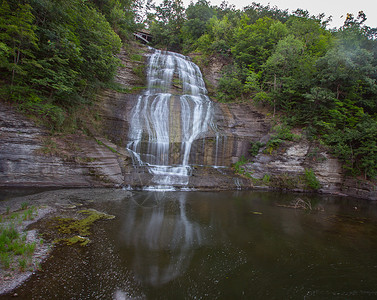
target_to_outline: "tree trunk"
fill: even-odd
[[[17,52],[18,53],[14,53],[14,65],[12,69],[11,87],[11,91],[12,90],[15,74],[16,70],[15,70],[17,65],[18,65],[20,58],[20,50],[18,47]]]
[[[338,88],[340,88],[340,84],[338,84],[337,87],[337,100],[339,100],[340,93],[340,89]]]
[[[276,81],[276,72],[274,75],[274,93],[273,108],[273,117],[275,117],[276,107],[276,92],[277,88]]]

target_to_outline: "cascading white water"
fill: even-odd
[[[155,49],[150,58],[147,73],[148,87],[145,93],[140,96],[136,105],[131,113],[129,140],[127,148],[132,155],[135,164],[147,167],[149,172],[154,175],[152,181],[154,185],[151,189],[171,189],[175,186],[187,186],[191,170],[189,163],[190,154],[193,142],[207,132],[213,116],[213,109],[199,68],[185,56],[172,52],[163,52]]]

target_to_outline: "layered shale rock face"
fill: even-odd
[[[112,186],[123,183],[123,175],[119,163],[119,156],[91,138],[83,135],[76,135],[63,138],[65,139],[49,137],[46,130],[38,126],[6,105],[0,103],[0,187],[24,186],[55,187],[79,187],[102,186]]]
[[[285,142],[276,150],[271,153],[267,154],[262,151],[254,158],[252,163],[248,163],[245,167],[248,172],[252,173],[253,178],[262,180],[267,175],[271,180],[275,179],[275,186],[284,188],[284,180],[289,181],[290,179],[295,180],[292,184],[295,184],[297,189],[299,189],[301,180],[301,186],[305,186],[304,178],[299,177],[305,174],[305,170],[312,170],[321,184],[321,188],[323,192],[339,192],[342,182],[342,167],[338,160],[331,157],[327,152],[316,147],[304,139],[297,142]],[[274,186],[273,182],[270,186]]]
[[[373,200],[377,200],[377,188],[374,183],[346,177],[340,161],[332,156],[325,150],[319,148],[317,144],[310,143],[304,138],[297,142],[286,142],[278,149],[271,154],[259,153],[253,160],[253,162],[245,165],[246,172],[250,172],[254,178],[259,180],[254,182],[254,187],[265,187],[295,190],[311,190],[305,180],[305,170],[312,170],[320,184],[319,192],[334,194],[347,195]],[[268,177],[269,182],[263,181]]]

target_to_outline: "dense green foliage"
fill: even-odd
[[[119,62],[117,55],[122,44],[120,37],[126,39],[135,25],[133,8],[134,2],[129,0],[98,0],[94,1],[72,0],[0,0],[0,74],[1,78],[0,87],[0,99],[14,103],[22,110],[50,122],[51,126],[59,128],[72,110],[83,104],[91,103],[95,93],[99,86],[112,80]]]
[[[150,26],[151,33],[153,36],[154,42],[157,44],[163,45],[170,49],[179,50],[181,41],[180,37],[180,33],[184,19],[184,8],[181,0],[163,0],[160,6],[154,7],[156,11],[154,20]]]
[[[309,139],[318,139],[330,147],[335,155],[343,160],[346,168],[354,175],[363,175],[367,178],[376,178],[377,172],[377,30],[365,25],[366,15],[361,11],[357,17],[348,14],[342,28],[329,30],[327,27],[330,19],[325,19],[324,14],[312,16],[306,11],[300,9],[291,13],[277,8],[254,3],[240,11],[225,2],[220,7],[212,6],[205,0],[200,0],[195,3],[191,3],[185,12],[187,17],[181,18],[174,33],[156,41],[159,46],[181,50],[186,53],[197,52],[202,55],[201,62],[207,62],[209,56],[226,58],[229,63],[224,69],[214,97],[223,102],[240,100],[252,101],[257,104],[271,107],[274,116],[278,112],[288,126],[298,126],[304,128]],[[266,148],[273,149],[279,142],[280,138],[276,136]],[[168,17],[161,28],[168,30],[170,22]],[[171,3],[180,3],[180,1],[165,0],[164,5]]]

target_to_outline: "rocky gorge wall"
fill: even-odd
[[[251,157],[249,152],[251,147],[250,142],[266,144],[271,137],[271,119],[267,117],[266,112],[261,112],[260,108],[253,106],[251,102],[223,104],[218,103],[223,117],[218,119],[219,125],[226,135],[243,142],[234,144],[236,150],[231,158],[232,163],[236,163],[243,154],[248,161],[242,166],[244,176],[249,178],[252,183],[253,188],[282,189],[302,191],[311,191],[305,180],[305,170],[312,170],[321,185],[319,192],[335,194],[346,195],[373,200],[377,200],[377,181],[370,182],[360,178],[351,178],[346,176],[340,161],[331,155],[327,149],[318,143],[308,141],[303,135],[296,141],[292,142],[286,141],[277,149],[271,152],[267,151],[266,147],[262,147],[255,157]],[[226,58],[214,56],[208,59],[202,68],[203,74],[206,81],[214,90],[217,86],[221,75],[221,71],[229,62]],[[197,59],[197,55],[193,55],[193,60]]]
[[[119,157],[108,148],[102,145],[94,139],[82,134],[51,137],[46,129],[37,125],[8,105],[0,103],[0,187],[77,187],[110,186],[123,183],[123,176],[118,161]]]
[[[81,134],[49,137],[47,130],[37,125],[8,106],[0,103],[0,187],[11,186],[80,187],[109,186],[131,186],[136,188],[149,185],[152,176],[143,168],[135,168],[125,148],[130,122],[130,112],[137,102],[139,90],[133,88],[145,85],[139,73],[146,61],[131,60],[124,50],[120,55],[123,65],[118,72],[116,81],[127,89],[126,93],[109,89],[103,90],[93,108],[99,120],[98,126],[86,125],[90,135]],[[311,169],[321,184],[320,191],[326,193],[345,194],[363,198],[377,200],[377,189],[374,183],[345,177],[341,164],[324,149],[302,138],[297,141],[285,142],[275,151],[268,153],[262,148],[255,157],[250,157],[250,142],[268,143],[271,133],[271,117],[247,101],[240,103],[214,103],[214,129],[193,142],[190,163],[194,165],[188,187],[205,190],[221,190],[241,188],[290,189],[303,191],[310,190],[305,184],[304,175],[306,169]],[[215,86],[223,64],[215,60],[211,60],[204,70],[204,76],[211,85]],[[232,167],[243,156],[248,160],[242,167],[242,174],[234,174]]]

